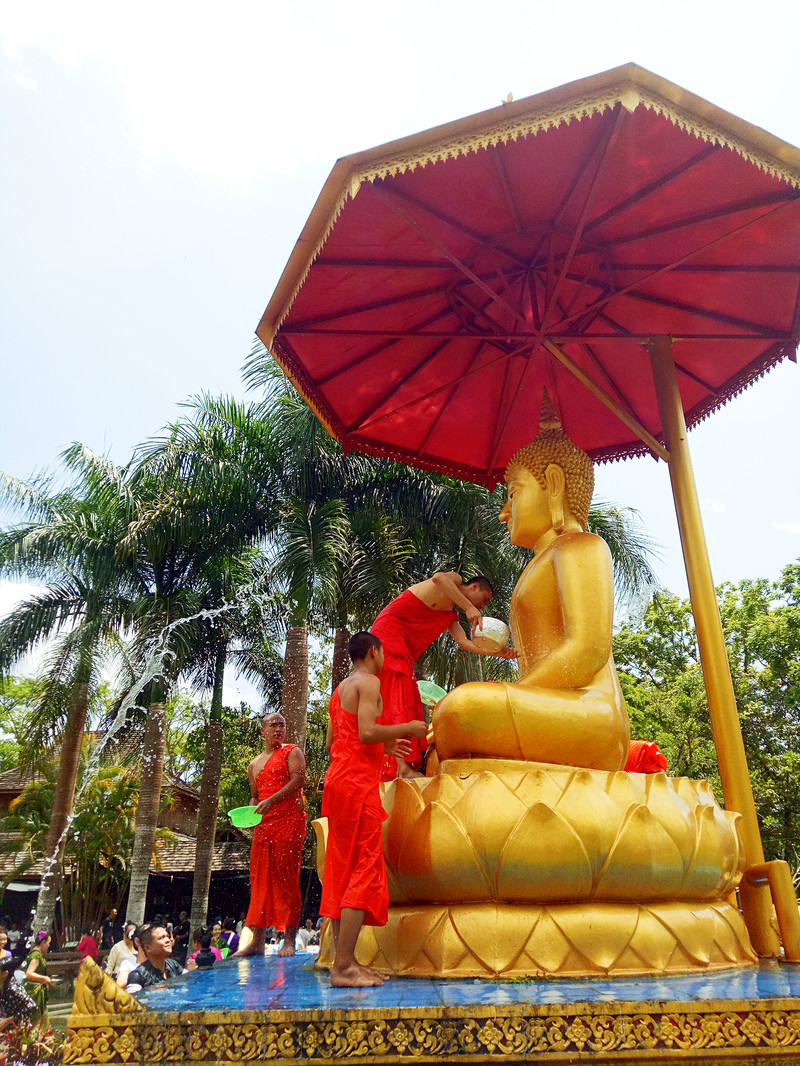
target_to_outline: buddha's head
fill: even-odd
[[[594,484],[593,464],[586,453],[573,444],[564,432],[557,414],[545,389],[540,416],[540,432],[533,441],[519,450],[510,460],[504,477],[508,486],[508,499],[500,514],[500,520],[507,523],[510,539],[517,545],[533,549],[549,531],[559,534],[570,529],[580,529],[585,531]]]

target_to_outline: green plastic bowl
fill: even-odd
[[[417,683],[421,698],[423,703],[429,706],[433,706],[446,696],[448,692],[434,683],[426,680],[420,680]]]
[[[262,821],[262,815],[256,813],[256,807],[252,805],[231,809],[228,813],[229,818],[234,826],[240,828],[254,827]]]

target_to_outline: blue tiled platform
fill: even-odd
[[[337,1011],[358,1009],[437,1008],[463,1008],[471,1006],[555,1005],[616,1003],[645,1004],[720,1001],[797,1000],[800,1006],[800,967],[767,961],[751,969],[690,976],[570,980],[554,979],[513,982],[476,980],[458,981],[410,978],[390,979],[378,988],[352,989],[332,988],[327,974],[312,970],[313,957],[301,954],[286,959],[275,956],[222,961],[209,971],[198,971],[137,996],[146,1010],[159,1011]]]

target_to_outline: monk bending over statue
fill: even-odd
[[[424,710],[414,675],[414,663],[433,642],[447,630],[460,649],[479,654],[484,654],[466,634],[459,621],[456,606],[463,608],[470,626],[482,621],[481,609],[487,605],[493,594],[492,584],[481,575],[464,580],[455,572],[437,572],[433,577],[413,585],[383,609],[371,627],[371,631],[381,640],[386,661],[380,674],[380,687],[383,706],[382,723],[389,725],[425,720]],[[396,777],[417,777],[428,742],[412,739],[408,759],[386,755],[381,772],[381,780],[392,780]],[[516,652],[502,648],[497,654],[505,658],[516,658]]]
[[[611,652],[614,595],[612,561],[606,542],[585,530],[595,477],[591,460],[566,437],[548,396],[544,396],[539,436],[513,456],[506,470],[508,499],[500,514],[514,544],[534,550],[534,556],[517,583],[511,601],[511,627],[519,658],[520,679],[516,684],[468,683],[458,687],[439,703],[432,717],[438,759],[485,757],[563,764],[605,770],[622,769],[628,753],[629,723]]]

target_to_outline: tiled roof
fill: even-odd
[[[158,867],[151,863],[150,873],[167,874],[194,873],[196,839],[183,834],[175,833],[176,840],[174,844],[160,846],[158,850]],[[221,842],[215,845],[211,868],[213,873],[246,873],[249,869],[250,845],[246,839]]]

